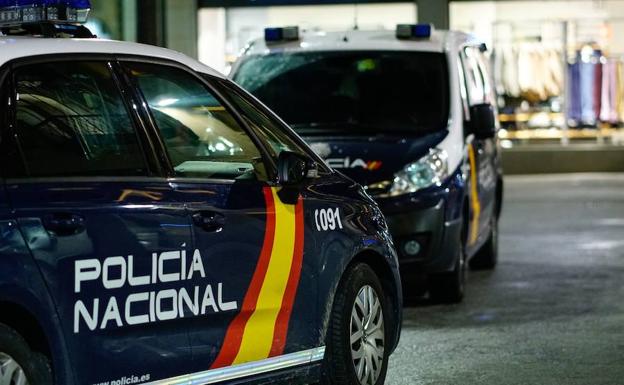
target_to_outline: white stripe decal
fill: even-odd
[[[242,378],[295,367],[298,366],[309,364],[323,360],[325,353],[325,347],[320,347],[314,349],[293,353],[258,361],[216,369],[206,371],[148,383],[145,385],[198,385],[211,384],[238,379]]]

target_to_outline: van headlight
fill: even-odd
[[[417,191],[434,185],[441,186],[444,181],[448,176],[448,155],[446,151],[439,149],[432,149],[429,154],[417,161],[406,165],[401,171],[396,174],[390,189],[386,196],[392,197],[416,192]]]

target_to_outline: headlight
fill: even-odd
[[[422,189],[435,185],[440,186],[448,175],[448,155],[445,150],[436,149],[432,149],[430,153],[416,162],[408,164],[401,171],[396,174],[392,185],[389,191],[386,195],[392,197],[415,192]]]

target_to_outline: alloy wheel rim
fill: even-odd
[[[385,348],[385,336],[383,311],[379,297],[374,289],[371,286],[367,285],[360,289],[354,303],[351,315],[350,342],[352,359],[356,375],[361,385],[374,385],[380,377],[383,365]]]
[[[20,365],[9,355],[5,353],[0,352],[0,385],[29,385],[26,375],[24,371]]]

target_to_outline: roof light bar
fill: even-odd
[[[299,26],[291,26],[289,27],[265,28],[265,41],[268,43],[275,42],[292,41],[299,40]]]
[[[430,24],[398,24],[396,31],[396,37],[399,39],[427,39],[431,37],[434,27]]]
[[[70,23],[74,24],[85,23],[87,20],[91,5],[89,0],[0,0],[0,28],[15,27],[23,24],[47,22],[62,23]]]

